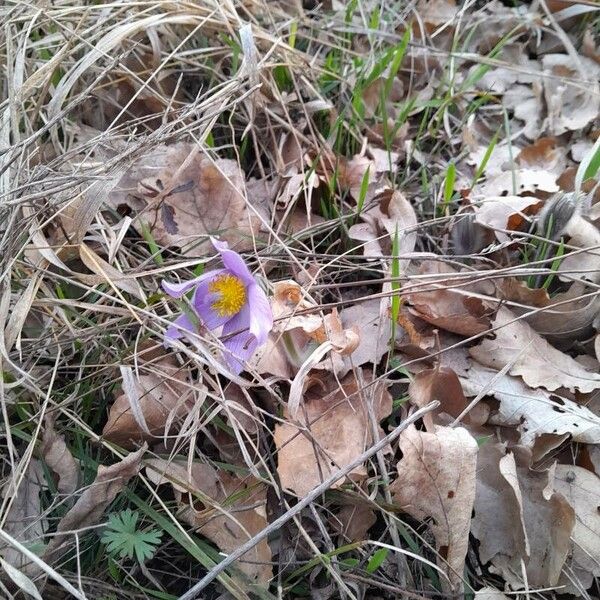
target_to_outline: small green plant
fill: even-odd
[[[109,524],[101,539],[109,554],[113,557],[136,559],[141,563],[149,559],[154,555],[161,540],[161,532],[155,529],[137,530],[139,512],[127,509],[118,513],[114,513],[109,516]]]

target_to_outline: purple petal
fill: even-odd
[[[214,270],[211,270],[204,273],[198,277],[182,283],[170,283],[163,280],[161,283],[163,290],[172,297],[179,298],[189,290],[206,280],[214,278],[225,271],[224,269],[218,269]]]
[[[238,314],[233,317],[224,325],[222,335],[223,339],[223,343],[226,349],[225,356],[227,362],[231,369],[235,374],[239,374],[244,368],[244,364],[247,359],[251,357],[258,346],[258,342],[254,335],[248,330],[251,318],[249,304],[246,304]]]
[[[192,322],[186,314],[182,314],[173,321],[167,329],[164,336],[166,341],[175,340],[180,339],[185,336],[186,331],[194,332],[196,328]]]
[[[255,283],[248,286],[247,291],[248,298],[247,303],[250,315],[249,328],[250,333],[254,335],[259,345],[261,345],[266,342],[269,333],[273,326],[273,317],[271,307],[268,299],[263,290]]]
[[[222,242],[214,238],[210,238],[214,247],[220,254],[224,265],[232,274],[238,277],[247,285],[255,282],[254,278],[241,256],[234,251],[229,249],[227,242]]]

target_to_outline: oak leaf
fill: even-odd
[[[571,536],[573,544],[572,551],[569,562],[569,573],[564,572],[560,582],[572,587],[571,592],[580,595],[581,591],[579,587],[573,586],[573,575],[575,580],[585,588],[590,588],[595,578],[600,577],[600,566],[597,559],[600,555],[600,515],[598,508],[600,493],[600,477],[596,474],[577,466],[560,464],[556,466],[554,484],[555,489],[563,495],[573,508],[575,512],[575,525]]]
[[[203,256],[210,253],[211,246],[207,236],[218,235],[238,251],[253,249],[254,239],[259,232],[261,221],[247,205],[244,174],[235,161],[228,159],[212,159],[202,153],[192,144],[182,142],[169,146],[159,146],[144,155],[129,169],[109,195],[109,204],[116,208],[124,206],[138,213],[133,226],[145,226],[150,230],[156,242],[166,247],[177,246],[188,256]],[[252,206],[261,210],[261,198],[253,198]]]
[[[477,455],[477,443],[465,428],[436,427],[435,432],[422,432],[411,426],[400,435],[399,443],[403,456],[398,465],[398,477],[392,485],[394,502],[400,509],[421,521],[432,518],[430,527],[435,537],[437,549],[440,554],[439,565],[447,574],[452,589],[459,590],[462,586],[462,577],[468,545],[468,538],[471,522],[471,513],[475,497],[475,482]]]
[[[187,371],[180,366],[173,357],[165,354],[158,354],[153,361],[147,354],[148,362],[139,364],[139,375],[126,365],[121,367],[122,379],[121,390],[111,407],[108,418],[103,430],[103,438],[127,448],[134,447],[139,441],[152,441],[166,433],[167,424],[179,422],[188,414],[193,403],[193,390],[187,379]]]
[[[288,420],[275,426],[274,440],[278,450],[278,472],[283,487],[292,490],[299,496],[305,496],[335,471],[348,465],[374,443],[373,427],[377,427],[377,435],[383,437],[383,433],[377,424],[391,413],[392,401],[385,385],[379,382],[370,385],[373,381],[372,373],[364,370],[361,382],[357,380],[354,374],[348,374],[339,384],[331,375],[312,379],[310,388],[306,391],[302,407],[298,414],[299,425]],[[364,478],[366,471],[362,465],[349,474],[352,479]],[[339,487],[345,482],[341,479],[333,487]],[[372,410],[374,424],[371,420],[369,403]],[[284,419],[288,419],[287,409],[284,413]]]
[[[488,449],[482,448],[483,461],[478,472],[478,482],[473,525],[473,533],[482,543],[481,559],[490,563],[490,571],[501,575],[513,589],[556,586],[568,555],[571,543],[570,539],[575,522],[575,513],[563,495],[557,492],[553,487],[554,476],[553,469],[545,471],[535,471],[530,468],[531,452],[525,448],[517,446],[506,456],[502,445]],[[523,564],[525,568],[527,580],[523,579]]]
[[[521,319],[517,318],[511,311],[503,307],[497,312],[493,325],[495,329],[494,339],[488,338],[469,350],[471,356],[482,365],[499,370],[508,367],[509,374],[522,377],[526,384],[533,388],[542,387],[553,392],[560,388],[587,393],[600,388],[600,374],[588,371],[577,361],[552,346]]]
[[[532,445],[538,436],[545,434],[561,435],[567,433],[576,441],[583,443],[600,443],[600,418],[586,407],[578,404],[563,396],[549,393],[543,389],[527,387],[520,378],[504,375],[499,377],[497,372],[473,362],[467,377],[461,379],[463,389],[467,395],[472,396],[484,393],[489,396],[493,396],[500,402],[497,411],[490,416],[490,423],[506,426],[516,426],[521,434],[521,445]]]
[[[266,486],[252,478],[240,479],[228,473],[216,470],[208,464],[197,462],[189,464],[184,460],[149,459],[147,463],[146,474],[157,485],[170,483],[174,489],[182,520],[194,527],[195,531],[211,540],[224,552],[230,553],[267,526],[266,501]],[[272,576],[271,551],[266,540],[262,540],[239,559],[239,568],[254,581],[266,585]]]
[[[490,322],[487,308],[479,298],[469,294],[469,290],[474,287],[468,283],[468,276],[463,276],[450,267],[440,262],[431,260],[422,262],[419,271],[419,275],[428,275],[427,279],[421,279],[415,291],[407,291],[402,295],[412,307],[413,313],[429,323],[451,332],[468,336],[472,336],[483,332],[488,329]],[[418,290],[423,287],[423,291]]]

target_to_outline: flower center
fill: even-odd
[[[213,293],[219,294],[219,298],[212,303],[211,307],[220,317],[231,317],[239,312],[246,302],[246,289],[244,283],[236,276],[229,274],[223,274],[215,278],[209,285],[209,291]]]

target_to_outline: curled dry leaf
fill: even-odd
[[[548,471],[535,471],[530,469],[531,452],[521,447],[516,447],[511,454],[506,454],[503,445],[484,446],[480,449],[482,467],[478,469],[477,491],[472,532],[480,541],[480,556],[483,563],[491,563],[490,570],[501,575],[513,589],[550,587],[557,584],[571,545],[570,537],[575,523],[575,514],[568,502],[553,486],[554,474],[552,469]],[[523,581],[522,565],[526,570],[527,582]]]
[[[476,492],[471,532],[479,541],[478,553],[482,564],[495,563],[503,564],[515,557],[529,558],[530,552],[529,544],[526,532],[521,491],[519,486],[514,455],[506,452],[505,444],[492,443],[488,441],[482,445],[478,453]],[[500,505],[502,510],[496,510]]]
[[[509,277],[501,280],[498,284],[498,291],[501,298],[507,300],[512,301],[529,306],[538,307],[544,307],[551,303],[550,297],[546,289],[542,288],[531,288],[524,282],[513,277]]]
[[[544,310],[530,314],[518,308],[514,309],[515,314],[524,314],[524,318],[535,331],[551,340],[555,340],[563,342],[571,340],[583,339],[589,335],[594,319],[600,312],[600,295],[589,295],[583,283],[575,281],[567,291],[556,294],[550,300]]]
[[[600,566],[598,562],[600,555],[600,515],[598,508],[600,493],[600,478],[595,474],[581,467],[561,464],[556,466],[554,484],[556,491],[563,495],[573,508],[575,512],[575,524],[571,535],[573,544],[569,562],[569,569],[564,572],[560,582],[569,586],[573,586],[571,590],[564,590],[578,595],[582,592],[572,584],[574,580],[586,589],[591,586],[595,578],[600,577]]]
[[[129,454],[120,461],[107,467],[100,465],[94,482],[85,489],[74,505],[59,522],[56,533],[48,545],[42,558],[49,563],[55,563],[71,545],[71,532],[99,523],[105,510],[115,498],[124,488],[132,477],[137,475],[146,446],[145,445],[137,451]]]
[[[260,230],[260,219],[247,207],[244,175],[235,161],[227,159],[211,159],[206,155],[199,152],[197,147],[188,143],[178,143],[171,146],[158,146],[140,158],[120,180],[109,196],[109,204],[116,208],[124,206],[136,212],[137,216],[134,225],[140,223],[149,228],[156,242],[164,246],[180,246],[184,254],[191,256],[202,256],[210,253],[212,247],[206,236],[217,234],[238,251],[253,248],[253,241]],[[252,206],[259,209],[262,204],[260,198],[253,198]]]
[[[344,328],[356,327],[359,342],[358,346],[351,356],[352,365],[359,366],[368,363],[378,365],[382,357],[388,352],[391,333],[391,320],[388,314],[382,310],[382,303],[378,298],[357,303],[349,308],[345,308],[339,313]]]
[[[497,238],[501,242],[509,241],[510,237],[505,231],[509,231],[520,230],[528,220],[527,215],[532,215],[537,213],[542,204],[539,199],[532,197],[508,196],[492,196],[487,198],[475,208],[475,221],[480,224],[493,230]]]
[[[393,238],[398,232],[398,255],[401,259],[405,255],[413,252],[416,241],[416,231],[417,219],[416,214],[411,204],[399,190],[386,189],[374,198],[375,205],[367,210],[361,213],[362,223],[356,224],[349,228],[349,238],[364,242],[363,252],[366,257],[374,257],[391,256]],[[406,268],[407,260],[400,260],[401,269]]]
[[[600,444],[600,418],[587,408],[557,394],[552,394],[540,388],[533,389],[524,384],[520,378],[502,374],[472,361],[460,380],[464,393],[468,396],[486,395],[496,398],[499,402],[497,409],[490,414],[490,423],[503,426],[516,426],[520,434],[520,444],[531,447],[539,436],[546,434],[562,435],[569,434],[575,442]]]
[[[325,343],[330,343],[333,352],[324,351],[325,358],[319,357],[316,364],[311,364],[310,369],[331,371],[341,376],[348,372],[350,367],[343,358],[354,352],[360,343],[359,329],[353,324],[345,330],[336,309],[324,315],[316,303],[309,298],[300,285],[291,280],[274,283],[271,301],[274,323],[267,350],[257,353],[253,361],[256,369],[262,373],[267,372],[282,376],[293,377],[302,366],[306,367],[306,363],[314,353],[316,348]]]
[[[67,447],[64,437],[56,432],[53,418],[47,417],[40,450],[45,461],[52,471],[58,475],[57,489],[62,494],[69,495],[74,493],[78,487],[79,473],[80,471],[77,463]]]
[[[576,213],[568,222],[562,233],[568,239],[566,243],[582,250],[568,250],[568,254],[562,260],[558,269],[559,273],[565,273],[560,278],[565,281],[580,280],[589,281],[596,284],[600,283],[600,230],[592,223],[580,215]]]
[[[479,334],[487,330],[490,324],[489,311],[480,299],[469,295],[468,290],[473,288],[473,284],[468,284],[468,276],[453,277],[449,275],[458,274],[455,270],[440,261],[422,261],[419,271],[419,275],[430,275],[419,283],[416,291],[406,291],[403,296],[412,306],[412,312],[425,321],[448,331],[462,335],[471,336]],[[418,291],[420,287],[424,288],[428,291]]]
[[[103,438],[127,448],[131,448],[141,441],[150,441],[167,433],[166,425],[183,418],[189,414],[194,401],[194,392],[187,379],[187,371],[179,366],[174,357],[164,354],[159,354],[155,359],[139,365],[139,376],[129,366],[121,369],[123,377],[121,391],[111,406],[107,422],[103,430]]]
[[[353,374],[349,374],[339,383],[331,376],[312,378],[305,394],[302,407],[298,414],[299,426],[288,420],[275,426],[274,438],[278,451],[278,471],[283,487],[292,490],[302,498],[334,472],[348,465],[374,443],[373,428],[377,429],[378,435],[384,436],[378,424],[391,413],[392,407],[391,397],[384,384],[379,382],[372,384],[373,374],[365,370],[359,382]],[[351,479],[360,479],[366,475],[365,467],[359,467],[350,474]],[[369,411],[371,404],[374,417],[372,424]],[[283,419],[290,419],[286,409]],[[341,479],[334,487],[344,485]]]
[[[239,479],[223,471],[217,471],[208,464],[194,462],[188,467],[186,460],[177,460],[149,459],[147,463],[146,473],[149,479],[157,485],[169,483],[173,486],[180,510],[180,517],[198,532],[216,544],[222,552],[229,553],[236,549],[267,526],[266,503],[266,486],[253,478]],[[271,553],[267,540],[262,540],[239,559],[239,569],[250,577],[253,582],[267,584],[272,576]]]
[[[432,518],[430,527],[435,537],[437,549],[444,560],[439,559],[439,566],[446,572],[452,589],[459,590],[462,586],[462,577],[467,550],[472,510],[475,497],[475,482],[477,455],[477,442],[464,428],[437,427],[433,432],[422,432],[411,426],[400,435],[399,443],[403,456],[398,465],[398,477],[392,485],[394,502],[400,509],[421,521]]]
[[[494,329],[494,338],[485,339],[478,345],[469,350],[470,355],[481,364],[500,371],[508,365],[510,375],[521,376],[527,385],[533,388],[541,387],[551,391],[563,388],[576,392],[588,393],[600,388],[600,374],[588,371],[579,363],[568,355],[553,347],[521,319],[517,318],[510,310],[502,307],[498,312],[493,323]]]

